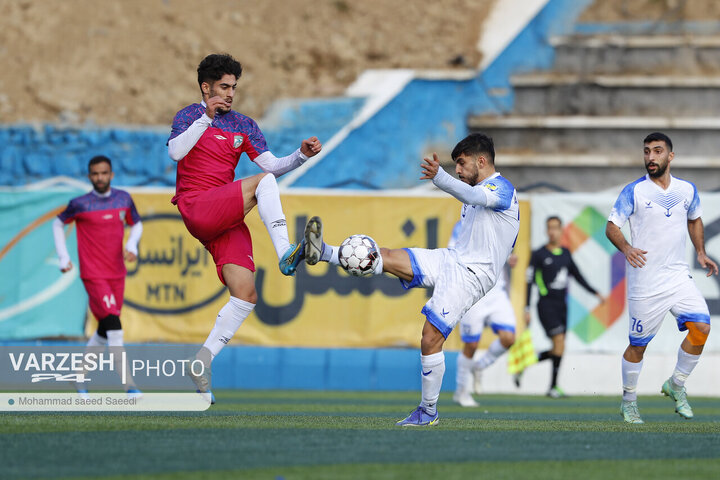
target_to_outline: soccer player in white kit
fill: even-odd
[[[515,189],[510,182],[495,171],[493,142],[490,137],[477,133],[470,135],[457,144],[452,153],[459,180],[454,178],[440,167],[438,156],[434,153],[432,159],[425,158],[422,167],[423,179],[431,180],[438,187],[463,202],[461,210],[461,225],[455,249],[426,249],[418,248],[392,249],[380,248],[380,256],[374,274],[390,273],[398,277],[406,288],[419,287],[434,287],[433,295],[421,311],[427,317],[422,330],[421,349],[421,373],[422,399],[420,405],[406,418],[398,422],[397,426],[430,426],[438,423],[437,403],[445,370],[443,344],[464,313],[493,287],[515,243],[519,227],[519,206]],[[321,224],[311,219],[305,232],[306,248],[306,262],[311,265],[320,260],[338,264],[338,247],[325,244],[322,240]]]
[[[661,387],[661,392],[675,401],[675,411],[685,418],[693,418],[693,412],[687,400],[684,383],[698,362],[710,330],[710,317],[707,304],[692,279],[685,257],[686,228],[696,251],[698,264],[709,270],[707,276],[718,273],[718,266],[706,254],[699,196],[695,185],[670,175],[670,164],[674,157],[672,142],[664,133],[655,132],[644,138],[644,163],[648,173],[624,188],[612,209],[606,229],[606,236],[625,256],[630,267],[627,273],[629,321],[629,345],[623,354],[622,365],[623,397],[621,405],[621,413],[626,423],[643,423],[638,411],[636,387],[643,362],[644,351],[659,329],[665,316],[669,311],[675,318],[679,330],[688,332],[678,351],[678,360],[672,375]],[[629,219],[632,243],[628,243],[620,229]]]
[[[511,254],[505,267],[498,276],[497,283],[486,295],[472,306],[463,316],[460,321],[460,332],[463,346],[457,357],[456,389],[452,400],[464,407],[477,407],[478,403],[473,399],[472,393],[480,394],[482,371],[489,367],[513,345],[515,341],[516,320],[514,311],[508,295],[509,269],[514,267],[517,261],[517,257]],[[476,351],[485,327],[489,327],[498,337],[490,345],[484,353]],[[455,248],[461,225],[459,221],[455,227],[448,245],[450,249]]]

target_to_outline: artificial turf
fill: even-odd
[[[720,478],[720,399],[690,398],[697,417],[687,422],[674,413],[672,400],[661,397],[640,397],[639,404],[645,425],[625,425],[619,414],[619,397],[578,397],[554,400],[543,397],[487,395],[480,398],[480,408],[468,409],[453,405],[448,394],[443,394],[439,403],[440,425],[430,428],[396,428],[393,423],[414,408],[419,393],[244,391],[218,391],[218,403],[205,412],[181,414],[0,414],[0,478],[149,478],[153,479],[242,478],[288,479],[397,478],[507,478],[612,479],[615,475],[636,479],[671,475],[680,478]]]

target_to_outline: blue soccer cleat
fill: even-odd
[[[402,420],[397,422],[395,426],[433,426],[439,424],[439,416],[437,412],[433,415],[428,414],[422,406],[418,406],[409,416]]]
[[[141,399],[143,396],[143,394],[139,389],[135,388],[130,388],[126,390],[126,394],[128,399]]]
[[[290,246],[281,259],[279,263],[279,268],[282,273],[287,276],[293,276],[299,263],[305,258],[305,241],[304,239],[298,244],[290,244]]]
[[[215,398],[213,393],[209,390],[202,392],[199,389],[195,391],[200,394],[204,399],[209,400],[211,405],[213,405],[216,403]]]

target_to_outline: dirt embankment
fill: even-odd
[[[275,98],[339,95],[365,68],[452,68],[452,58],[458,67],[478,65],[479,58],[476,46],[483,20],[493,0],[408,0],[403,2],[382,0],[221,0],[210,2],[191,0],[127,0],[117,1],[75,0],[0,0],[0,123],[31,121],[110,124],[169,124],[176,110],[199,98],[195,67],[207,53],[229,52],[244,64],[235,108],[257,119]]]

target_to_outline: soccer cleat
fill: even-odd
[[[469,392],[455,392],[453,396],[453,401],[461,405],[459,406],[472,408],[473,407],[478,407],[479,405],[472,396]]]
[[[645,422],[641,419],[636,401],[624,401],[624,399],[621,403],[621,407],[620,411],[623,418],[626,423],[635,424],[642,424]]]
[[[686,419],[691,419],[694,415],[692,410],[687,400],[685,386],[682,387],[678,390],[673,388],[673,384],[670,378],[664,382],[661,389],[661,393],[675,401],[675,411],[681,416]]]
[[[428,414],[422,406],[418,406],[409,416],[402,420],[396,422],[396,426],[433,426],[439,424],[439,416],[437,412],[433,415]]]
[[[210,390],[203,392],[198,389],[198,390],[195,391],[202,396],[205,400],[210,402],[211,405],[214,405],[216,403],[214,395]]]
[[[563,390],[556,386],[555,386],[548,391],[546,395],[547,396],[554,399],[563,398],[567,397]]]
[[[188,376],[193,382],[197,388],[196,392],[200,394],[205,398],[210,401],[211,404],[215,404],[215,399],[210,389],[211,379],[211,373],[210,368],[205,367],[200,375],[196,375],[193,370],[193,368],[188,368],[187,372]],[[188,360],[190,366],[195,360],[199,360],[195,355]]]
[[[279,268],[282,273],[287,276],[292,276],[294,275],[298,265],[304,257],[305,251],[305,240],[303,239],[299,244],[291,244],[287,251],[283,255],[279,263]]]
[[[143,396],[143,394],[139,389],[135,388],[130,388],[126,390],[127,398],[130,399],[141,399]]]
[[[324,249],[322,220],[318,216],[314,216],[307,223],[304,234],[305,248],[305,260],[308,265],[316,265],[320,260]]]
[[[81,400],[89,400],[89,394],[88,390],[84,386],[80,386],[80,384],[77,384],[76,389],[78,395]]]

